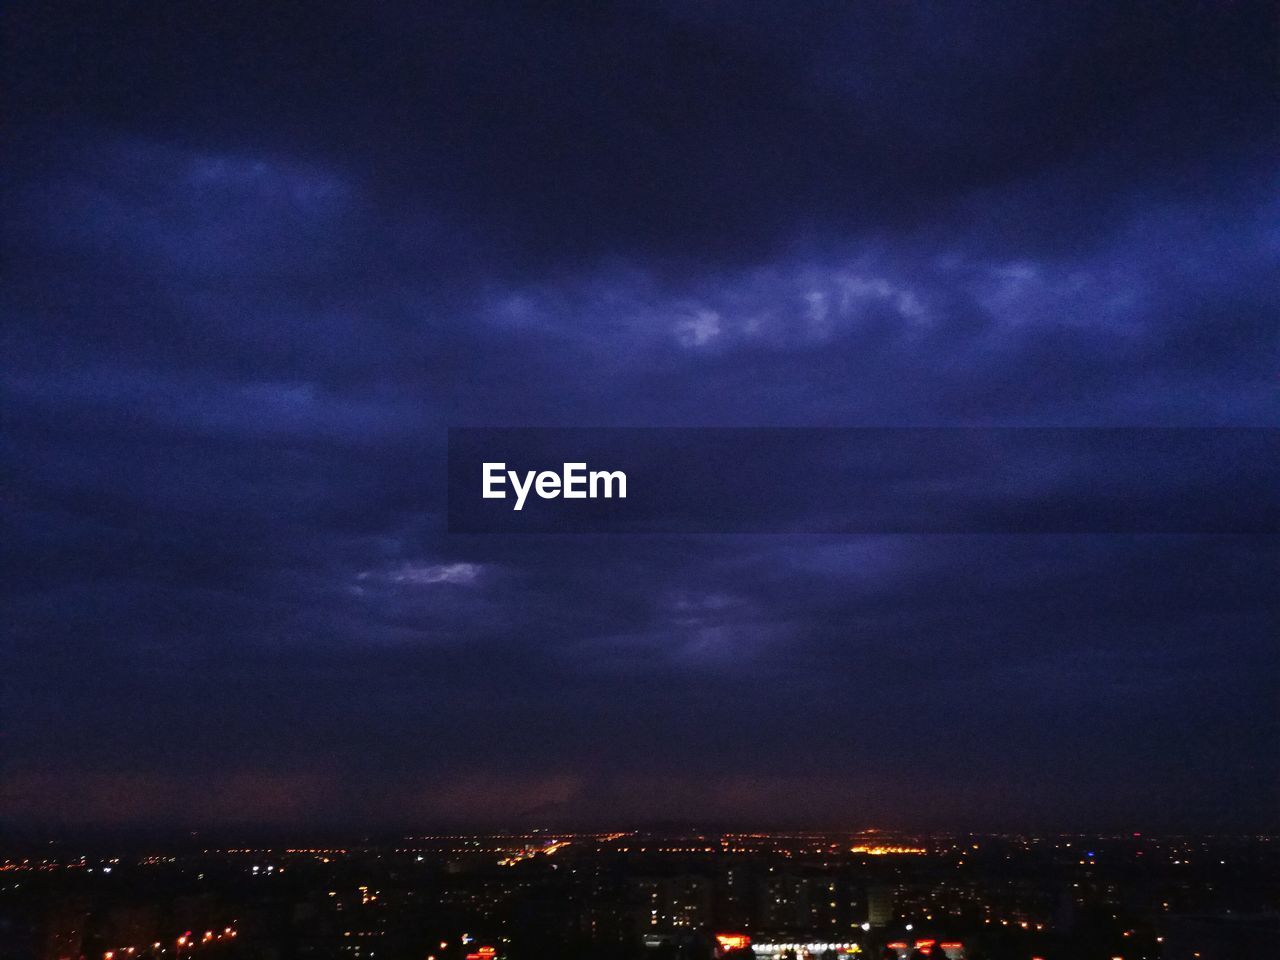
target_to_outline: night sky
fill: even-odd
[[[1260,829],[1276,825],[1279,685],[1274,535],[447,535],[444,522],[445,429],[462,426],[1275,426],[1280,288],[1274,12],[1265,2],[999,3],[271,4],[238,2],[14,3],[4,7],[3,262],[0,296],[3,624],[0,820],[19,825],[622,825],[663,820],[834,827]]]

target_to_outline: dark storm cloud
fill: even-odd
[[[5,81],[12,107],[4,189],[3,386],[6,647],[4,815],[23,819],[422,820],[692,816],[826,821],[1261,824],[1274,816],[1274,541],[1238,537],[468,538],[443,534],[444,428],[465,425],[1271,425],[1275,417],[1277,258],[1270,12],[1259,4],[929,6],[902,3],[792,7],[699,5],[271,7],[226,4],[12,5],[5,10]]]
[[[1191,188],[1198,157],[1238,153],[1264,160],[1257,129],[1265,127],[1272,66],[1271,13],[1262,4],[1074,5],[1037,9],[999,2],[958,10],[877,1],[780,12],[772,6],[618,4],[554,8],[533,4],[388,4],[367,12],[336,4],[307,10],[207,3],[164,11],[143,3],[121,12],[95,4],[22,7],[11,13],[8,69],[21,121],[106,127],[148,139],[179,140],[191,146],[321,157],[401,203],[410,195],[440,205],[456,230],[473,224],[511,255],[533,259],[649,249],[703,258],[709,253],[734,255],[793,233],[797,226],[870,228],[928,216],[969,188],[1011,183],[1064,163],[1094,162],[1089,182],[1074,185],[1077,198],[1150,182],[1151,171]]]

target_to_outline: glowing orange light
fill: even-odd
[[[747,935],[741,934],[726,934],[715,934],[716,940],[722,949],[727,951],[731,950],[744,949],[750,945],[750,939]]]

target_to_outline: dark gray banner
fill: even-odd
[[[1280,430],[1243,428],[1076,429],[1012,428],[625,428],[465,429],[449,431],[448,530],[460,533],[1275,533],[1280,527]]]

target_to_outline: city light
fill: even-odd
[[[1154,957],[1163,938],[1141,922],[1143,915],[1115,902],[1103,865],[1087,868],[1109,884],[1095,889],[1079,881],[1077,858],[1060,839],[1015,836],[991,837],[982,844],[995,869],[975,865],[963,882],[940,878],[940,866],[971,845],[969,837],[913,843],[907,835],[876,837],[884,847],[935,850],[927,858],[886,865],[869,864],[850,854],[850,838],[800,832],[769,834],[583,836],[503,835],[413,841],[428,861],[441,867],[469,854],[476,869],[430,871],[429,882],[405,878],[403,858],[386,857],[375,847],[332,856],[344,863],[349,886],[327,871],[314,878],[308,915],[295,920],[296,936],[336,939],[345,960],[394,960],[393,939],[437,903],[445,912],[463,908],[485,917],[477,933],[449,934],[423,960],[489,960],[530,951],[525,930],[513,941],[492,939],[489,930],[514,930],[504,909],[512,896],[541,898],[558,923],[578,924],[596,944],[621,941],[638,908],[645,926],[635,945],[652,950],[691,943],[708,930],[715,957],[750,950],[761,960],[776,960],[791,952],[799,960],[811,960],[829,952],[841,959],[880,954],[885,942],[841,940],[885,928],[893,951],[940,960],[964,957],[970,931],[999,931],[1017,956],[1032,958],[1046,930],[1058,941],[1071,937],[1059,924],[1053,891],[1068,890],[1078,908],[1106,908],[1116,941],[1134,945],[1123,957]],[[215,960],[237,935],[236,923],[221,917],[207,929],[122,943],[109,938],[95,949],[77,951],[74,939],[51,960],[87,955],[94,960]],[[1146,869],[1162,863],[1182,878],[1189,852],[1214,871],[1234,851],[1250,864],[1275,841],[1263,836],[1241,853],[1241,841],[1143,838]],[[514,877],[492,866],[513,851],[560,849],[572,839],[575,851],[561,869],[578,876],[580,896],[569,897],[560,915],[554,903],[565,887],[545,869]],[[276,902],[279,894],[248,880],[241,859],[239,868],[222,874],[246,885],[242,909]],[[1058,850],[1057,868],[1045,869],[1044,879],[1009,885],[1006,871],[1051,861]],[[1112,856],[1106,838],[1093,838],[1099,861],[1122,876],[1133,856]],[[248,855],[204,851],[189,869],[193,878],[212,874],[210,857]],[[278,934],[254,924],[254,949],[276,949]],[[1183,901],[1191,903],[1202,877],[1180,880]],[[1167,913],[1173,905],[1163,887],[1150,908]],[[47,863],[9,861],[8,869],[51,869]],[[173,857],[149,857],[159,869],[172,870]],[[280,851],[258,850],[258,863]],[[77,859],[64,869],[86,870]],[[743,926],[718,926],[726,920]]]

